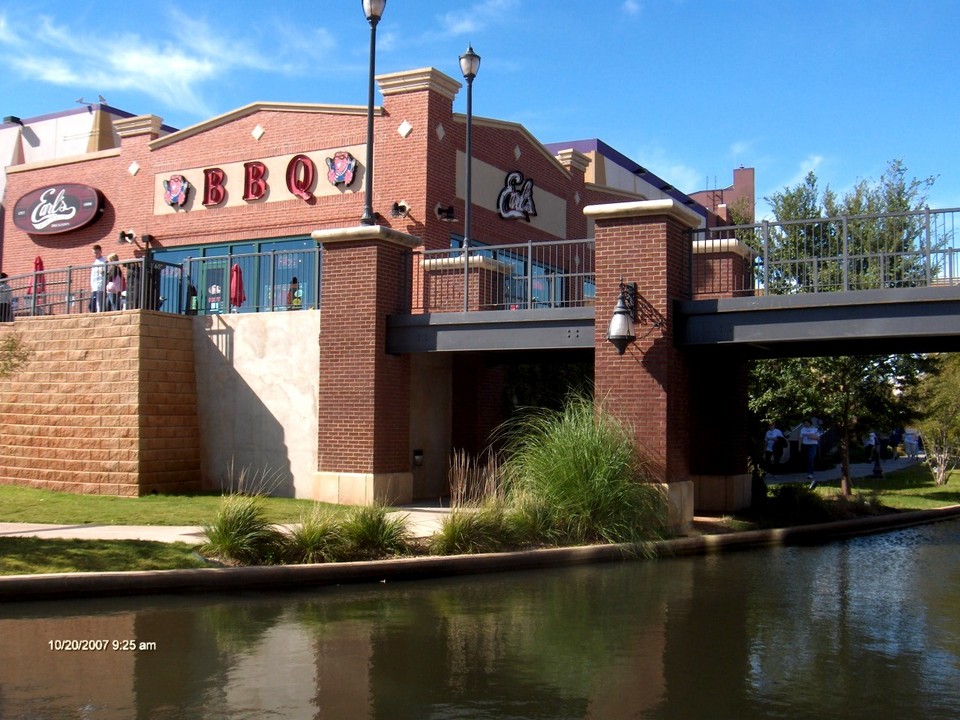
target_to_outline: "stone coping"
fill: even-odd
[[[89,597],[205,592],[221,592],[227,590],[281,591],[353,583],[374,583],[581,565],[642,558],[631,545],[600,545],[472,555],[416,557],[391,560],[304,565],[99,573],[84,573],[0,576],[0,602]],[[705,535],[653,542],[654,556],[664,558],[701,555],[766,546],[815,544],[827,541],[888,531],[960,517],[960,504],[938,509],[906,512],[796,527]]]

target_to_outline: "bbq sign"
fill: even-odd
[[[89,186],[67,183],[46,186],[34,190],[21,197],[14,206],[13,217],[16,226],[27,233],[36,234],[53,234],[64,233],[84,227],[99,217],[102,211],[102,201],[99,191]]]

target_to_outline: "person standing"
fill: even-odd
[[[809,486],[811,490],[815,488],[817,483],[813,476],[817,451],[819,446],[820,432],[813,418],[807,418],[804,421],[799,433],[802,452],[806,459],[807,473],[807,479],[811,481]]]
[[[905,428],[903,439],[905,453],[910,460],[917,459],[919,446],[919,432],[915,427],[909,426]]]
[[[106,286],[106,309],[109,311],[121,310],[122,306],[121,302],[122,294],[126,289],[126,283],[123,274],[118,255],[114,253],[107,258],[109,264],[106,275],[107,279]]]
[[[286,298],[287,310],[298,310],[302,308],[302,292],[298,283],[298,279],[295,275],[289,285]]]
[[[12,291],[7,281],[8,276],[5,272],[0,272],[0,322],[13,322],[12,303]]]
[[[91,268],[90,281],[90,287],[91,293],[89,301],[89,312],[100,312],[105,310],[106,262],[102,255],[102,249],[99,244],[95,244],[92,249],[94,256],[94,262]]]
[[[775,422],[771,421],[765,434],[764,439],[764,462],[768,475],[773,476],[779,465],[786,439],[781,430],[777,427]]]

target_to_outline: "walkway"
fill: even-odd
[[[136,540],[162,542],[182,542],[193,545],[199,545],[207,539],[199,526],[118,526],[97,524],[67,525],[0,522],[0,537],[27,537],[71,539]],[[449,510],[438,505],[421,504],[406,506],[392,514],[406,516],[407,528],[414,537],[429,537],[436,531]]]

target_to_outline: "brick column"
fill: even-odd
[[[409,262],[407,252],[421,243],[417,238],[380,226],[360,226],[342,229],[315,231],[312,236],[322,244],[321,322],[318,397],[318,468],[313,495],[316,500],[345,504],[396,503],[410,502],[413,493],[409,439],[410,397],[410,358],[385,353],[386,315],[406,310],[403,294]]]
[[[693,485],[690,479],[688,421],[690,381],[686,357],[673,346],[673,300],[687,297],[690,250],[686,229],[697,226],[701,217],[672,199],[587,206],[583,213],[595,221],[596,265],[595,376],[596,402],[633,428],[637,445],[657,466],[661,482],[666,483],[671,502],[671,526],[684,527],[693,517]],[[625,283],[637,283],[638,320],[636,324],[637,339],[621,356],[605,336],[618,296],[621,275]]]

